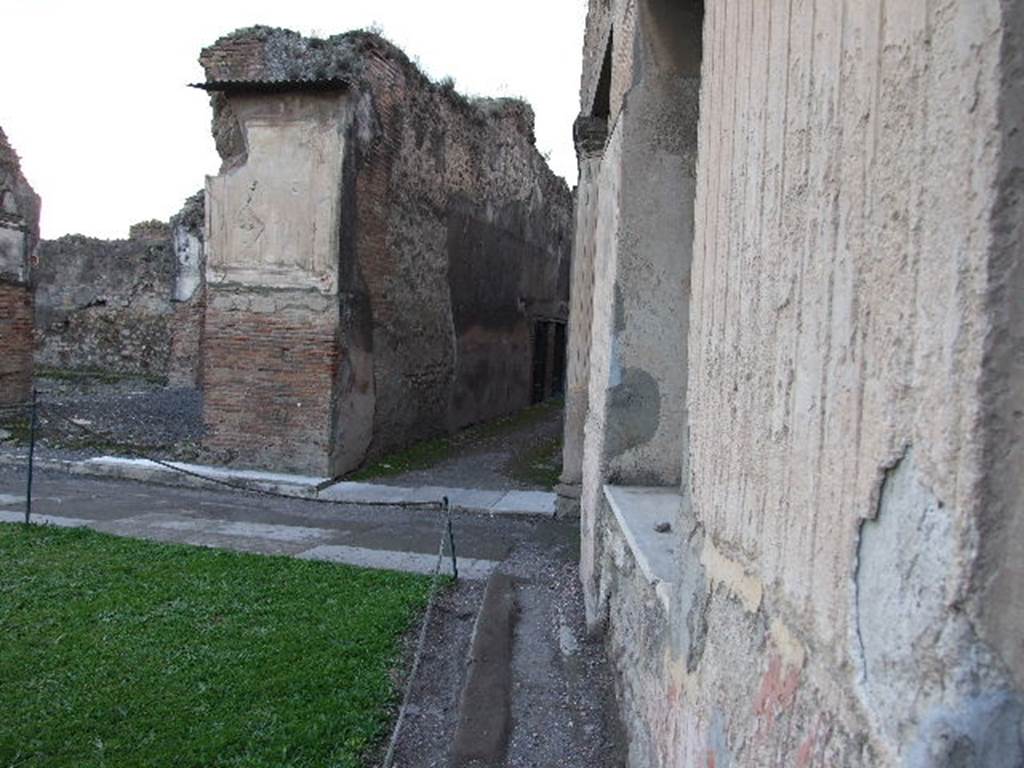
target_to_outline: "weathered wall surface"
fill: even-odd
[[[553,175],[534,145],[532,110],[512,100],[466,100],[450,89],[431,85],[402,54],[386,48],[367,57],[365,109],[358,112],[359,236],[357,255],[372,312],[376,407],[373,448],[378,449],[514,411],[530,403],[532,323],[539,319],[567,319],[572,201],[564,182]]]
[[[32,267],[39,238],[39,222],[40,200],[21,173],[19,159],[0,128],[0,351],[0,405],[19,403],[30,398],[33,372],[32,355],[33,340],[32,319]]]
[[[36,363],[51,368],[109,371],[119,373],[163,376],[166,371],[171,338],[172,300],[175,265],[169,230],[141,232],[138,237],[122,240],[103,240],[75,235],[41,243],[35,283]]]
[[[223,452],[223,460],[332,475],[340,470],[332,460],[335,449],[330,420],[336,399],[345,397],[334,389],[342,342],[339,324],[339,245],[341,219],[342,171],[347,129],[351,119],[350,101],[342,92],[280,94],[271,98],[242,92],[223,96],[225,108],[216,112],[216,120],[233,122],[244,139],[245,158],[225,157],[225,171],[207,180],[206,260],[207,297],[203,352],[204,417],[208,447]],[[371,413],[355,412],[350,429],[367,432]]]
[[[202,234],[203,198],[192,196],[170,223],[149,222],[131,227],[128,240],[102,240],[74,234],[40,244],[35,279],[36,363],[51,368],[100,371],[165,378],[178,387],[196,385],[204,288],[202,276],[203,246]]]
[[[984,418],[983,405],[1008,385],[1010,370],[989,385],[980,376],[990,344],[1005,343],[1008,328],[992,327],[1017,299],[1004,290],[1021,256],[993,248],[1003,233],[992,217],[1020,194],[996,183],[1000,170],[1021,162],[1005,138],[1003,119],[1018,113],[1020,70],[1005,70],[1003,34],[1020,31],[1006,15],[1017,3],[960,1],[893,8],[866,2],[841,13],[829,3],[798,3],[789,14],[773,4],[746,15],[736,3],[716,3],[709,8],[705,47],[718,53],[706,59],[693,316],[691,337],[692,497],[697,518],[720,550],[764,585],[763,613],[791,628],[814,653],[825,674],[798,674],[798,697],[818,698],[819,719],[863,716],[878,760],[912,762],[941,750],[972,755],[976,765],[1019,765],[1022,701],[1009,682],[1020,675],[1022,633],[1002,647],[981,642],[975,617],[993,611],[1021,615],[1020,587],[993,599],[972,576],[979,553],[995,530],[1011,530],[1021,515],[1020,498],[996,511],[980,490],[993,479],[983,451],[992,423]],[[809,729],[808,713],[795,709],[793,722]]]
[[[1020,139],[1022,81],[1020,33],[1024,3],[1007,0],[837,4],[820,0],[756,3],[721,0],[705,4],[697,192],[688,351],[675,364],[687,372],[689,440],[682,439],[683,481],[671,536],[675,575],[654,585],[600,492],[609,475],[589,454],[609,438],[607,429],[588,430],[584,474],[584,575],[592,620],[606,622],[609,649],[619,669],[633,766],[776,765],[1018,766],[1024,763],[1024,602],[1020,566],[1024,535],[1019,412],[1022,398]],[[639,28],[663,0],[639,0],[611,13]],[[590,370],[616,351],[597,321]],[[593,314],[614,329],[614,299],[597,291]],[[602,160],[628,150],[616,126]],[[605,387],[591,381],[590,408],[600,407]],[[628,115],[634,91],[626,90],[622,115]],[[618,188],[609,176],[598,193]]]
[[[533,144],[532,114],[526,105],[508,100],[466,100],[447,87],[431,84],[404,54],[374,34],[354,33],[315,41],[281,29],[255,28],[232,33],[202,53],[215,110],[214,134],[224,162],[221,175],[209,182],[209,290],[309,291],[334,298],[333,320],[317,314],[301,325],[325,330],[333,323],[334,368],[323,373],[327,463],[317,463],[318,470],[338,474],[355,467],[368,455],[522,407],[531,401],[531,327],[534,321],[567,319],[571,198],[564,182],[554,177]],[[225,437],[243,462],[246,435],[262,435],[256,410],[249,425],[239,423],[240,434]],[[205,370],[220,353],[212,310],[207,312]],[[206,399],[214,443],[227,424],[211,408],[230,397]],[[305,409],[309,397],[287,396],[285,382],[279,399]],[[305,441],[304,434],[277,429],[278,442]],[[284,448],[281,461],[299,455]]]
[[[170,219],[172,245],[176,261],[175,278],[172,300],[171,339],[167,371],[168,384],[178,387],[194,387],[200,384],[201,362],[206,294],[205,271],[205,194],[201,191],[187,199],[181,211]]]
[[[563,467],[557,491],[559,495],[558,510],[560,517],[579,516],[583,464],[584,427],[589,406],[590,354],[592,338],[596,244],[595,237],[597,222],[601,158],[607,138],[607,119],[582,117],[575,122],[574,131],[579,170],[579,179],[575,195],[575,212],[569,320],[562,463]]]

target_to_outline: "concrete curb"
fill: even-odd
[[[175,462],[166,462],[170,467],[144,459],[139,459],[105,456],[72,463],[70,470],[74,474],[132,480],[149,483],[181,487],[210,488],[226,483],[251,489],[301,498],[316,498],[319,487],[330,481],[326,478],[232,469]]]
[[[234,469],[167,461],[170,467],[144,459],[103,456],[83,460],[35,459],[37,469],[62,471],[85,476],[127,480],[172,487],[215,489],[226,483],[240,487],[298,498],[351,504],[394,505],[440,502],[443,497],[448,497],[453,510],[473,514],[554,517],[556,494],[539,491],[466,489],[437,486],[408,487],[356,482],[334,482],[328,478]],[[23,466],[27,461],[27,454],[0,454],[0,465]]]
[[[506,751],[511,724],[510,706],[511,694],[513,629],[515,614],[515,586],[510,576],[495,571],[488,579],[482,605],[473,630],[467,678],[462,693],[453,753],[453,768],[482,768],[501,765]]]

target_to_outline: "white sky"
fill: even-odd
[[[24,173],[42,199],[42,235],[50,239],[72,232],[107,238],[126,237],[129,224],[148,219],[166,219],[220,167],[209,128],[211,112],[205,93],[184,86],[204,79],[197,60],[200,49],[235,28],[262,23],[325,36],[375,24],[434,80],[451,75],[459,92],[476,95],[525,97],[536,111],[537,148],[550,154],[553,169],[573,183],[577,174],[570,130],[577,111],[586,0],[175,0],[0,0],[0,72],[0,124],[22,159]]]

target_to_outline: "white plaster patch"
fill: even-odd
[[[174,245],[178,263],[178,268],[175,281],[174,296],[175,300],[181,302],[189,301],[193,296],[201,283],[201,273],[200,266],[203,246],[201,240],[183,227],[176,227],[173,233]]]
[[[759,610],[763,597],[763,585],[760,579],[749,573],[742,564],[726,556],[707,537],[701,555],[701,563],[705,567],[708,580],[713,584],[720,584],[736,597],[748,612],[755,613]]]

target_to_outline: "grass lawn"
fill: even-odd
[[[0,524],[0,766],[181,766],[360,766],[386,735],[396,697],[393,680],[402,638],[426,603],[430,582],[422,577],[363,570],[328,564],[128,540],[88,531]]]

